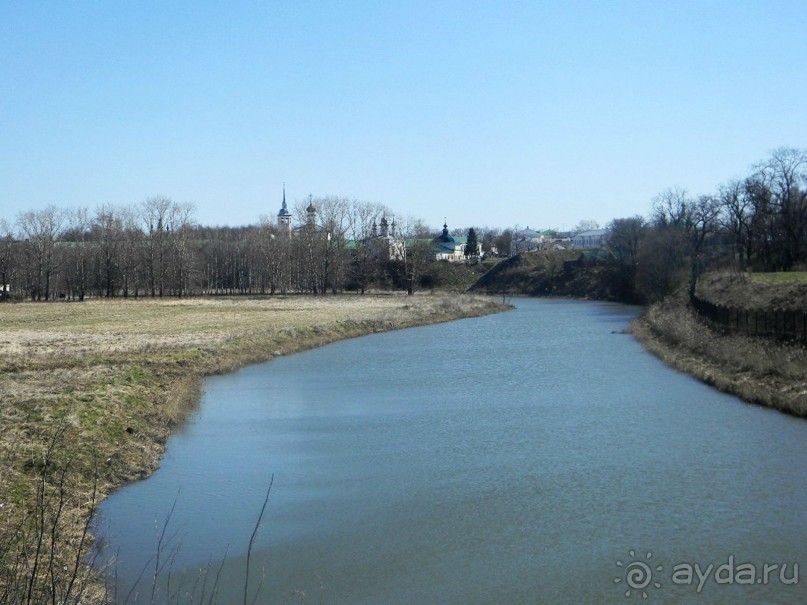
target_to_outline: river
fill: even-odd
[[[804,603],[807,596],[807,560],[807,422],[742,402],[667,368],[622,331],[640,309],[609,303],[524,299],[513,312],[351,339],[206,380],[200,408],[185,428],[170,439],[162,466],[149,479],[124,487],[103,503],[97,532],[106,557],[117,556],[109,577],[119,602],[150,602],[156,551],[163,569],[155,586],[156,602],[206,602],[215,589],[218,603],[243,603],[247,549],[269,485],[269,501],[250,555],[248,597],[257,603],[416,604],[622,603],[647,598],[647,603]]]

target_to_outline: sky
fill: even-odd
[[[713,193],[722,182],[745,176],[776,147],[807,147],[807,6],[806,0],[659,1],[461,1],[417,0],[118,2],[0,0],[0,218],[13,222],[19,213],[54,205],[65,208],[130,205],[158,195],[196,204],[196,220],[203,225],[244,225],[279,211],[284,186],[291,205],[313,197],[336,196],[385,204],[402,216],[423,219],[428,225],[554,228],[570,229],[583,219],[605,224],[613,218],[649,213],[654,195],[676,185],[696,195]]]

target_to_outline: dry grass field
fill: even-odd
[[[168,436],[188,415],[196,404],[201,377],[337,340],[368,333],[491,313],[506,308],[484,297],[418,295],[359,296],[87,301],[82,303],[0,304],[0,604],[52,602],[56,603],[103,602],[102,596],[89,597],[93,581],[82,560],[89,540],[84,523],[98,500],[116,486],[148,475],[159,464]]]
[[[218,298],[159,300],[151,299],[131,300],[94,300],[79,304],[52,304],[48,305],[14,304],[0,307],[3,335],[0,345],[0,357],[4,362],[19,356],[29,359],[40,359],[52,356],[80,356],[117,353],[138,353],[212,346],[247,335],[313,327],[348,321],[397,321],[405,319],[409,310],[417,313],[442,314],[441,305],[453,304],[453,299],[420,296],[413,298],[391,296],[370,296],[259,298]]]

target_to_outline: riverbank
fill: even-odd
[[[723,333],[698,316],[682,297],[670,297],[664,301],[650,306],[646,312],[631,324],[630,331],[647,350],[675,369],[686,373],[722,391],[736,396],[748,402],[758,404],[800,417],[807,417],[807,351],[801,347],[766,339]]]
[[[0,604],[50,602],[55,592],[58,602],[82,602],[102,602],[106,600],[83,561],[89,542],[85,521],[105,495],[121,484],[148,476],[159,465],[169,435],[186,420],[198,401],[201,378],[339,340],[371,333],[488,314],[508,308],[486,297],[422,295],[412,296],[370,296],[88,301],[84,303],[14,304],[0,306],[3,333],[0,356]]]
[[[646,349],[679,371],[685,372],[706,383],[749,402],[759,404],[801,417],[807,417],[807,353],[804,348],[767,338],[751,337],[723,332],[698,315],[689,305],[685,284],[678,292],[649,307],[643,316],[632,323],[631,331]],[[520,254],[500,263],[473,286],[475,291],[533,296],[556,296],[625,302],[631,302],[630,291],[619,279],[619,272],[609,271],[607,264],[598,263],[596,257],[589,262],[576,251],[544,251]],[[801,313],[807,296],[807,272],[744,274],[733,272],[713,272],[700,277],[697,294],[701,299],[726,307],[768,311],[788,309]]]

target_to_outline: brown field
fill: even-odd
[[[75,564],[87,547],[84,537],[84,521],[99,499],[117,486],[148,475],[159,464],[169,433],[186,419],[198,400],[200,378],[343,338],[500,311],[507,308],[485,297],[422,295],[297,297],[87,301],[82,303],[0,304],[0,604],[23,602],[54,602],[104,602],[99,594],[89,598],[88,587],[97,586],[85,566]]]
[[[0,317],[3,327],[3,340],[0,344],[0,359],[6,361],[20,355],[29,359],[40,359],[50,356],[119,353],[136,353],[211,346],[248,335],[319,326],[324,327],[335,322],[354,321],[392,321],[404,319],[409,309],[439,315],[441,305],[451,304],[450,299],[422,296],[412,298],[391,295],[387,296],[368,296],[256,298],[220,298],[157,300],[153,299],[129,300],[94,300],[79,304],[67,303],[45,305],[15,304],[0,307]]]

